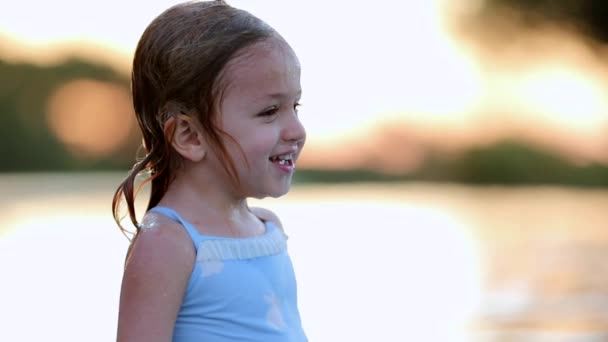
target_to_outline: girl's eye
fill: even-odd
[[[272,107],[264,111],[259,114],[258,115],[258,116],[265,117],[271,116],[276,114],[278,111],[278,107]]]
[[[299,110],[302,105],[301,103],[295,103],[293,108],[294,108],[295,113],[298,114]]]

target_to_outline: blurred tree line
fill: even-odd
[[[386,174],[363,169],[334,171],[324,170],[302,170],[296,173],[296,181],[303,182],[325,182],[329,183],[362,181],[373,182],[395,182],[410,181],[453,182],[480,185],[503,185],[507,186],[524,185],[550,185],[592,187],[608,187],[608,165],[593,163],[585,165],[577,165],[551,153],[517,141],[507,140],[489,146],[472,148],[456,156],[450,157],[444,154],[434,154],[417,170],[401,174]]]
[[[110,68],[73,59],[59,65],[46,67],[23,64],[11,64],[0,61],[0,134],[2,138],[0,172],[45,171],[126,170],[132,166],[140,141],[136,131],[125,146],[108,157],[93,158],[74,155],[49,129],[45,115],[47,98],[50,92],[61,84],[74,79],[85,78],[120,84],[128,88],[128,79]],[[596,164],[578,166],[549,152],[515,141],[506,141],[493,145],[471,149],[455,157],[434,153],[419,170],[398,175],[382,173],[372,169],[346,170],[338,171],[307,169],[297,172],[295,181],[300,183],[317,182],[394,181],[423,180],[427,181],[462,182],[473,184],[502,184],[507,185],[528,184],[553,184],[601,187],[608,186],[608,166]]]

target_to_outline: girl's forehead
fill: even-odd
[[[290,59],[299,64],[297,57],[289,44],[281,37],[277,35],[274,35],[270,37],[245,47],[235,54],[227,64],[235,66],[245,65],[258,62],[262,59],[277,58]]]
[[[275,83],[291,83],[297,80],[299,84],[300,70],[300,65],[296,55],[289,45],[283,39],[271,38],[264,41],[257,43],[245,48],[236,55],[232,60],[228,62],[223,73],[223,78],[226,82],[227,89],[232,88],[258,88]]]

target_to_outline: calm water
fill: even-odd
[[[290,237],[289,246],[297,272],[302,315],[310,341],[481,341],[485,342],[522,341],[608,341],[608,192],[550,188],[476,188],[448,185],[411,184],[391,185],[368,184],[335,186],[298,186],[285,198],[264,201],[264,205],[279,214]],[[127,241],[115,226],[110,215],[110,199],[121,174],[0,175],[0,341],[112,341],[115,335],[120,280]]]

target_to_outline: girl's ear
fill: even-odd
[[[170,134],[171,143],[173,148],[183,157],[188,160],[195,162],[199,162],[205,158],[208,147],[204,136],[202,130],[193,117],[181,113],[171,116],[165,123],[164,128],[165,132]]]

